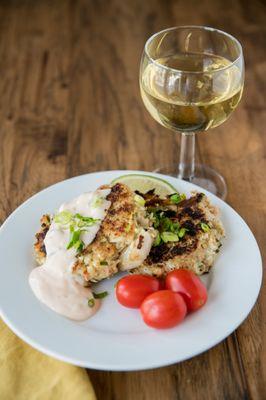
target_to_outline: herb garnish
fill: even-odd
[[[91,204],[91,205],[93,208],[97,208],[97,207],[101,206],[104,200],[104,199],[105,198],[96,196],[93,200]]]
[[[186,198],[185,194],[174,193],[174,195],[173,193],[170,197],[170,201],[171,199],[172,203],[177,204],[181,202],[181,201],[186,199]]]
[[[78,227],[88,227],[93,225],[100,219],[94,219],[96,218],[82,216],[81,214],[77,213],[74,216],[74,221],[77,220],[76,225],[77,223]]]
[[[91,217],[87,217],[83,216],[79,213],[73,214],[69,211],[65,210],[55,215],[54,221],[64,229],[70,229],[70,237],[69,241],[67,245],[67,249],[74,248],[79,252],[83,250],[84,246],[84,242],[80,239],[81,233],[87,230],[87,228],[95,224],[99,220]]]
[[[109,293],[106,291],[98,293],[93,292],[93,295],[95,299],[101,299],[106,297],[106,295],[107,297]]]
[[[210,228],[208,224],[205,223],[201,223],[201,229],[205,232],[209,232]]]
[[[179,231],[180,232],[184,230],[186,228],[181,228],[180,230],[180,226],[179,222],[171,222],[170,228],[171,232],[177,233],[175,232]],[[184,235],[183,236],[179,236],[179,237],[183,237]]]
[[[154,241],[153,246],[157,246],[160,245],[161,241],[161,237],[159,233],[158,233]]]
[[[100,265],[105,266],[103,265],[108,265],[108,262],[106,260],[102,260],[101,262],[100,260]]]
[[[55,215],[54,220],[57,224],[62,225],[67,225],[71,222],[73,215],[70,211],[65,210]]]
[[[94,308],[95,302],[94,298],[89,298],[88,301],[88,306],[92,308],[93,306]]]
[[[177,220],[173,220],[166,216],[167,211],[159,210],[153,210],[152,214],[153,220],[153,227],[158,230],[158,232],[153,244],[153,246],[159,246],[162,242],[166,243],[171,242],[176,242],[183,238],[188,230],[187,228],[181,227],[179,222]]]
[[[181,228],[178,233],[179,238],[183,238],[187,230],[186,228]]]
[[[76,230],[70,229],[70,231],[71,233],[69,242],[67,246],[67,249],[69,249],[73,247],[76,248],[77,251],[81,251],[83,249],[84,245],[83,241],[80,238],[80,236],[83,231],[84,230]]]
[[[131,225],[129,222],[124,229],[126,233],[129,233],[131,229]]]
[[[171,242],[175,242],[179,241],[179,237],[178,234],[176,234],[172,232],[164,232],[160,234],[162,241],[165,243]]]

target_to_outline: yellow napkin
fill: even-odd
[[[7,400],[96,400],[95,394],[85,369],[73,366],[56,360],[50,357],[46,356],[29,346],[12,333],[0,318],[0,399]]]

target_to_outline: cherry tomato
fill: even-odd
[[[151,327],[161,329],[166,328],[170,328],[178,324],[183,320],[187,313],[187,309],[185,301],[181,295],[170,290],[161,290],[147,296],[142,304],[140,309],[142,317],[145,323]]]
[[[183,295],[187,305],[188,311],[193,311],[197,310],[203,306],[206,302],[208,297],[206,288],[199,278],[192,272],[188,270],[183,269],[179,269],[171,272],[167,275],[166,280],[166,288],[179,293]]]
[[[126,307],[133,308],[139,308],[144,299],[150,294],[158,290],[159,290],[159,282],[156,278],[149,276],[138,274],[126,276],[119,280],[116,287],[116,293],[117,299],[119,303]]]
[[[165,288],[165,279],[164,278],[160,278],[159,281],[159,290],[164,290]]]

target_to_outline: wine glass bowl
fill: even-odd
[[[237,106],[241,98],[244,79],[244,64],[242,50],[240,43],[230,35],[213,28],[194,26],[187,26],[167,29],[155,34],[146,42],[140,66],[140,88],[143,101],[148,111],[156,121],[175,132],[182,134],[179,164],[156,170],[197,183],[224,198],[226,194],[226,188],[223,178],[217,173],[209,168],[202,166],[195,167],[195,134],[215,127],[225,122]]]

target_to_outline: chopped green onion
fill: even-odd
[[[165,218],[162,218],[160,225],[163,231],[168,231],[170,228],[172,224],[171,220],[167,217],[163,217]]]
[[[161,241],[161,238],[159,233],[158,233],[154,241],[153,246],[157,246],[160,245]]]
[[[176,233],[178,233],[179,227],[180,229],[180,224],[177,222],[175,222],[171,224],[170,228],[171,232]]]
[[[208,224],[205,223],[201,223],[201,229],[205,232],[209,232],[210,228]]]
[[[80,238],[81,233],[86,230],[86,228],[95,224],[100,219],[94,219],[96,218],[82,216],[81,214],[77,213],[73,215],[70,211],[66,210],[55,215],[54,220],[57,224],[61,225],[65,228],[68,227],[70,232],[70,237],[69,241],[67,245],[67,250],[73,247],[79,252],[83,251],[84,246],[84,242]]]
[[[74,245],[74,246],[78,252],[81,252],[83,250],[84,246],[84,242],[82,240],[78,240]]]
[[[69,230],[71,233],[69,242],[67,246],[67,249],[69,249],[73,247],[79,252],[83,250],[84,246],[84,243],[80,238],[81,233],[85,230],[73,230],[73,228]]]
[[[98,221],[100,220],[98,219],[96,219],[91,217],[87,217],[83,216],[78,213],[74,215],[75,218],[79,220],[78,225],[81,223],[82,226],[90,226],[94,224]]]
[[[55,215],[54,220],[57,223],[61,225],[68,225],[74,227],[76,226],[81,227],[90,226],[97,222],[99,220],[91,217],[85,217],[78,213],[77,212],[74,216],[70,211],[65,210]]]
[[[79,219],[82,220],[87,217],[82,216],[80,213],[76,213],[74,216],[74,217]]]
[[[59,212],[59,213],[55,215],[54,219],[55,223],[62,225],[66,225],[70,223],[73,217],[73,215],[70,211],[64,210],[66,211]]]
[[[94,298],[90,298],[89,300],[88,298],[88,306],[92,308],[93,306],[94,308],[95,302]]]
[[[67,246],[67,249],[69,249],[76,245],[77,241],[78,243],[80,239],[81,231],[79,230],[74,231],[76,230],[72,231],[71,233],[69,242]]]
[[[176,234],[172,232],[163,232],[161,235],[161,239],[162,239],[164,243],[171,242],[176,242],[180,239],[179,238],[178,234]]]
[[[102,260],[101,262],[100,260],[100,265],[105,266],[103,265],[108,265],[108,262],[106,260]]]
[[[137,194],[135,194],[134,199],[136,203],[140,206],[144,206],[145,204],[145,199],[141,196]]]
[[[98,293],[93,292],[93,295],[95,299],[101,299],[106,297],[106,295],[107,297],[109,293],[106,291]]]
[[[154,220],[155,220],[153,224],[154,228],[158,228],[160,224],[160,220],[157,214],[154,214]]]
[[[186,228],[181,228],[178,233],[179,238],[183,238],[187,230]]]
[[[175,204],[177,204],[183,200],[187,198],[186,197],[185,194],[174,193],[174,195],[173,193],[170,197],[170,200]]]
[[[102,197],[98,197],[96,196],[93,200],[91,204],[91,205],[93,208],[97,208],[97,207],[101,206],[104,200]]]
[[[125,228],[126,229],[124,229],[127,234],[129,232],[131,228],[131,224],[128,223]]]

